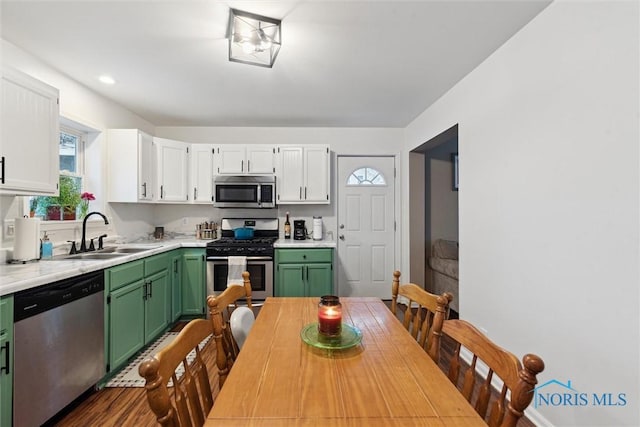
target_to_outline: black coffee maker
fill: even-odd
[[[304,240],[306,239],[306,235],[305,220],[295,220],[293,221],[294,225],[293,238],[296,240]]]

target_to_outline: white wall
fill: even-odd
[[[590,402],[585,406],[537,407],[538,424],[607,426],[640,425],[639,408],[639,149],[639,3],[632,1],[588,2],[556,1],[406,128],[409,150],[459,122],[460,184],[460,298],[465,318],[486,329],[491,338],[520,356],[532,351],[544,358],[547,367],[540,377],[541,384],[553,379],[566,383],[570,379],[575,389],[588,394]],[[593,406],[591,393],[626,393],[626,406]],[[549,386],[548,392],[564,392],[556,386]]]

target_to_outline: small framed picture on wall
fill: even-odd
[[[454,191],[458,191],[459,187],[459,158],[458,153],[452,153],[451,155],[452,167],[452,184],[453,182],[452,189]]]

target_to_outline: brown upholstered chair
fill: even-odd
[[[528,354],[523,357],[523,364],[511,353],[498,346],[467,321],[457,319],[444,321],[442,325],[442,334],[434,335],[435,346],[440,347],[442,336],[450,337],[455,343],[455,349],[449,364],[448,377],[458,388],[466,399],[473,405],[480,416],[492,427],[514,427],[523,415],[526,408],[530,403],[534,395],[533,391],[537,382],[536,376],[544,370],[544,362],[538,355]],[[497,398],[491,399],[492,393],[492,381],[497,376],[504,384]],[[460,360],[461,346],[465,348],[473,354],[470,366]],[[475,370],[479,359],[488,367],[488,373],[484,378]],[[507,390],[510,390],[510,398],[507,402]],[[459,383],[461,370],[465,371]],[[479,378],[481,383],[475,386]]]
[[[230,306],[237,307],[237,301],[242,298],[246,299],[247,305],[251,309],[251,286],[249,272],[246,271],[242,273],[243,281],[243,285],[236,285],[228,286],[223,292],[218,295],[208,295],[207,302],[213,329],[213,336],[216,346],[216,362],[219,372],[219,383],[221,389],[239,351],[238,347],[232,335],[229,320],[230,314],[232,310]]]
[[[395,270],[393,274],[392,291],[392,300],[391,309],[393,314],[398,316],[398,296],[404,297],[407,304],[407,307],[402,318],[405,327],[424,349],[428,352],[430,356],[435,357],[436,351],[432,348],[433,344],[432,334],[440,330],[442,322],[448,318],[449,309],[449,305],[453,297],[450,293],[445,293],[441,295],[432,294],[415,284],[411,283],[400,285],[400,279],[401,273]]]
[[[153,357],[144,360],[139,366],[139,374],[146,379],[145,387],[148,402],[159,423],[164,426],[202,426],[213,404],[213,398],[209,375],[198,346],[205,338],[212,334],[213,329],[210,321],[203,319],[195,319],[188,323],[177,336],[175,340]],[[178,379],[175,372],[181,363],[184,368],[184,374]],[[195,358],[190,364],[186,357],[195,349]],[[172,393],[168,387],[169,380],[173,380]]]

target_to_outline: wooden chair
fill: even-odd
[[[252,308],[251,299],[251,286],[249,272],[246,271],[242,273],[243,281],[243,285],[238,285],[228,286],[223,292],[218,295],[208,295],[207,302],[213,329],[213,336],[216,346],[216,362],[219,372],[219,383],[221,389],[239,351],[238,345],[233,338],[229,323],[230,305],[237,306],[237,301],[242,298],[246,299],[248,308]]]
[[[440,295],[431,294],[416,284],[411,283],[400,285],[400,279],[401,273],[395,270],[393,274],[392,291],[392,299],[391,310],[393,314],[397,316],[397,312],[398,296],[406,297],[407,303],[407,308],[404,312],[403,321],[403,325],[435,361],[437,351],[433,347],[433,343],[432,334],[439,333],[443,321],[448,318],[449,310],[449,305],[453,298],[452,294],[448,293],[444,293]]]
[[[208,373],[197,344],[213,333],[211,322],[205,319],[195,319],[188,323],[177,336],[175,340],[153,357],[144,360],[139,366],[139,374],[146,379],[145,387],[148,402],[159,423],[164,426],[202,426],[213,404],[213,397]],[[178,379],[175,372],[181,363],[184,368],[184,374]],[[190,364],[187,360],[187,355],[195,349],[195,359]],[[173,379],[173,385],[170,389],[167,383]]]
[[[534,395],[534,389],[537,382],[536,375],[544,370],[544,362],[538,355],[528,354],[523,357],[523,365],[516,356],[496,345],[466,320],[445,320],[442,325],[442,334],[434,335],[435,345],[440,348],[442,335],[449,337],[455,341],[455,350],[449,362],[448,377],[458,388],[466,399],[473,405],[480,416],[492,427],[515,427],[519,419],[524,415],[524,411],[531,401]],[[471,365],[465,371],[460,384],[459,380],[462,364],[460,360],[461,347],[464,347],[472,353]],[[496,376],[502,381],[503,385],[499,395],[492,399],[492,381]],[[483,378],[476,370],[478,359],[488,367],[488,374]],[[478,384],[477,391],[475,382],[479,379],[482,384]],[[507,390],[510,390],[510,398],[507,402]]]

